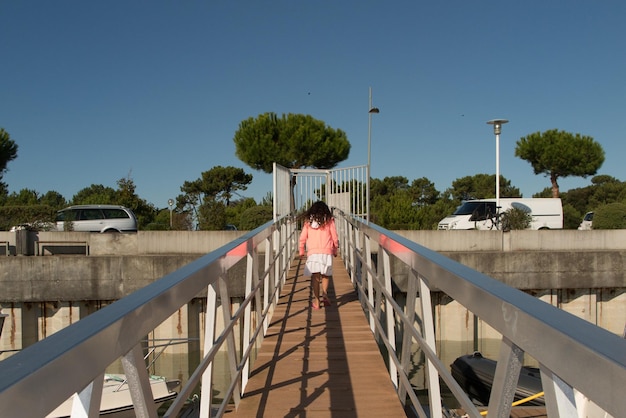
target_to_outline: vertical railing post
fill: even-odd
[[[547,416],[564,417],[575,417],[579,416],[577,410],[574,391],[572,387],[566,383],[544,365],[540,364],[540,372],[546,407]]]
[[[272,236],[271,256],[272,258],[272,270],[274,278],[274,283],[275,289],[281,289],[282,287],[281,283],[280,266],[280,259],[277,254],[278,249],[280,244],[280,235],[278,229],[274,229]],[[280,295],[280,290],[275,292],[274,304],[278,303]]]
[[[214,283],[213,284],[208,286],[207,291],[207,299],[206,306],[203,354],[204,357],[210,350],[215,342],[217,303],[217,295]],[[200,417],[211,417],[211,405],[213,394],[213,386],[212,381],[213,361],[211,361],[202,374],[201,385],[200,408]]]
[[[79,393],[74,395],[72,404],[71,417],[90,417],[99,416],[101,400],[102,396],[104,379],[104,372],[102,372],[84,389]]]
[[[419,293],[421,310],[422,326],[422,335],[430,349],[434,353],[436,353],[436,344],[435,329],[431,294],[430,289],[424,279],[418,274],[417,279],[419,286]],[[437,407],[441,404],[441,394],[438,371],[432,361],[426,359],[426,369],[428,384],[429,397],[431,408],[431,417],[436,418],[441,417],[441,408]]]
[[[355,280],[356,271],[355,266],[355,261],[357,257],[356,238],[355,240],[356,233],[356,229],[353,225],[349,224],[348,229],[349,232],[348,237],[350,244],[351,251],[349,253],[349,268],[350,278],[353,285],[356,285]]]
[[[365,253],[367,273],[366,275],[367,293],[368,301],[371,306],[375,306],[374,303],[374,277],[373,272],[375,271],[372,259],[371,248],[371,238],[366,235],[365,238]],[[375,333],[375,315],[370,313],[369,318],[370,328],[373,333]]]
[[[402,374],[408,375],[411,364],[411,349],[412,335],[409,329],[415,327],[415,314],[417,290],[417,278],[414,270],[410,269],[408,274],[407,293],[404,309],[405,316],[412,322],[404,322],[402,328],[402,337],[401,354],[400,358],[402,370]],[[400,401],[405,404],[406,395],[407,391],[404,385],[400,385],[398,389],[398,393]]]
[[[490,417],[510,417],[511,405],[513,401],[524,359],[524,351],[507,338],[503,336],[500,347],[500,352],[493,380],[491,393],[489,400]]]
[[[255,256],[248,251],[246,258],[245,294],[246,299],[252,291],[253,285],[253,275],[255,263],[254,262]],[[251,303],[246,305],[244,310],[243,327],[243,347],[245,347],[251,343],[250,338],[252,325],[251,310]],[[241,377],[241,395],[243,395],[248,380],[249,374],[250,360],[248,357],[243,365]],[[258,303],[256,309],[259,309]],[[253,250],[255,254],[257,250]]]
[[[364,248],[364,234],[359,228],[355,228],[356,235],[355,238],[355,253],[356,255],[354,260],[355,266],[355,276],[354,280],[358,283],[358,289],[362,289],[357,294],[359,300],[363,305],[363,300],[365,297],[365,287],[366,279],[363,274]]]
[[[264,272],[267,274],[264,274],[263,299],[263,303],[262,307],[263,311],[267,308],[270,302],[269,299],[270,289],[272,281],[273,276],[269,270],[270,268],[270,263],[272,255],[272,245],[271,238],[269,237],[264,240],[265,255],[264,258]],[[269,315],[266,315],[263,321],[263,335],[266,335],[269,325]]]
[[[393,350],[395,355],[396,346],[395,335],[395,322],[393,306],[386,296],[385,299],[386,334],[390,346],[390,350]],[[389,295],[393,295],[391,272],[390,259],[389,252],[385,249],[381,247],[379,250],[379,255],[382,250],[383,256],[384,285],[386,291]],[[388,357],[389,371],[391,379],[395,387],[398,387],[397,367],[392,358],[392,353],[388,353]]]
[[[143,351],[141,342],[133,347],[126,355],[121,358],[122,365],[128,381],[128,386],[133,403],[135,416],[139,418],[157,418],[157,410],[153,400],[152,390],[150,384],[148,373],[143,355]]]
[[[232,314],[230,297],[229,295],[225,271],[218,277],[218,285],[220,296],[220,301],[222,308],[223,322],[223,328],[226,330],[234,319]],[[233,382],[237,381],[238,361],[234,333],[234,327],[226,336],[227,349],[231,380]],[[241,396],[241,389],[239,383],[235,383],[235,390],[233,391],[233,395],[235,406],[238,407]]]

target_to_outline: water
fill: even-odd
[[[501,339],[478,339],[476,343],[469,341],[437,341],[437,352],[440,359],[449,372],[451,364],[459,357],[479,350],[484,357],[497,360],[499,355]],[[429,405],[428,392],[426,388],[425,358],[422,352],[415,343],[412,347],[411,363],[409,373],[409,380],[422,405]],[[444,406],[450,409],[455,409],[460,407],[460,405],[442,379],[440,379],[442,402]],[[524,360],[524,366],[537,367],[537,362],[532,358],[526,356]]]
[[[199,356],[183,354],[173,354],[163,353],[159,357],[149,368],[149,374],[164,377],[168,380],[178,380],[182,383],[176,390],[178,391],[187,384],[191,375],[199,363]],[[213,390],[214,402],[220,403],[225,392],[230,384],[230,374],[227,356],[225,353],[217,353],[213,368]],[[121,361],[118,361],[107,368],[107,373],[124,373]],[[200,396],[200,386],[198,385],[192,392],[191,398],[195,395]]]

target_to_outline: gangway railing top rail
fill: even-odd
[[[396,385],[402,403],[407,396],[419,415],[433,417],[442,416],[439,377],[443,380],[469,416],[480,417],[479,412],[437,356],[432,311],[431,292],[439,291],[445,293],[502,335],[501,345],[489,406],[489,416],[508,417],[525,352],[539,363],[548,417],[577,416],[589,406],[589,400],[613,416],[622,416],[626,408],[626,397],[622,394],[626,381],[626,340],[599,327],[404,238],[390,231],[336,211],[343,259],[358,292],[374,333],[384,345],[387,352],[391,380]],[[430,413],[426,412],[414,393],[408,378],[411,339],[417,342],[426,357]],[[393,280],[390,261],[393,256],[409,269],[405,306],[398,306],[392,292]],[[402,343],[396,347],[396,336],[400,332],[403,336]],[[373,261],[372,253],[377,253],[377,262]],[[421,317],[415,318],[416,307]],[[416,295],[420,300],[420,306],[416,305]]]
[[[172,273],[92,314],[0,362],[0,415],[14,417],[21,416],[44,417],[75,393],[73,416],[98,416],[105,369],[120,358],[127,378],[136,416],[157,417],[157,412],[151,394],[142,345],[145,336],[195,297],[203,292],[207,293],[207,303],[204,357],[164,416],[176,416],[202,379],[201,407],[202,416],[222,415],[228,402],[233,398],[237,402],[247,383],[250,356],[255,346],[259,344],[268,326],[268,322],[283,285],[297,246],[296,225],[292,216],[285,216],[274,222],[269,222]],[[226,345],[232,381],[217,412],[211,405],[212,395],[211,372],[216,352]],[[231,303],[219,303],[230,299],[227,283],[228,270],[244,258],[246,263],[246,292],[244,300],[235,312],[231,312]],[[245,346],[240,350],[235,347],[235,332],[243,331]],[[216,311],[221,304],[225,324],[216,324]],[[259,252],[265,251],[264,266],[259,266]]]

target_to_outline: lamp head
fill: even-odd
[[[379,109],[375,107],[373,107],[367,112],[371,114],[377,113],[376,114],[380,113]]]
[[[501,132],[501,126],[506,123],[508,123],[508,120],[504,119],[494,119],[486,122],[488,123],[486,124],[490,124],[494,126],[494,134],[498,136]]]

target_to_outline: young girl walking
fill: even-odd
[[[311,278],[314,299],[311,303],[312,309],[319,309],[322,304],[326,306],[330,305],[327,293],[329,282],[329,278],[332,274],[332,257],[337,256],[338,244],[338,239],[335,224],[329,207],[323,201],[317,201],[303,214],[303,225],[299,240],[299,254],[303,258],[306,249],[307,258],[304,270],[304,275]]]

